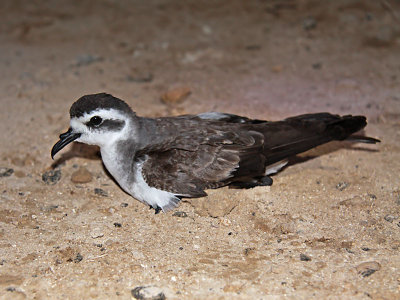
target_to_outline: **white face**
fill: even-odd
[[[97,145],[101,147],[107,146],[112,144],[117,140],[128,136],[128,132],[132,126],[130,118],[114,109],[104,110],[106,109],[99,109],[90,113],[85,113],[82,117],[76,118],[72,118],[70,122],[70,126],[73,132],[82,134],[76,141],[92,145]]]

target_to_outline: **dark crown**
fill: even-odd
[[[97,94],[85,95],[80,98],[75,102],[73,104],[70,109],[70,116],[71,118],[75,117],[78,118],[82,116],[86,113],[89,113],[97,109],[114,109],[119,110],[129,115],[134,114],[130,107],[122,100],[115,97],[109,94],[105,93],[99,93]]]

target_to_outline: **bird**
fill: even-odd
[[[299,115],[279,121],[269,121],[254,119],[228,113],[210,112],[194,115],[190,114],[172,117],[151,118],[138,116],[125,101],[106,93],[84,95],[73,103],[70,109],[70,125],[68,131],[60,135],[59,140],[51,149],[51,158],[72,141],[99,146],[102,160],[106,168],[123,190],[128,194],[154,209],[156,213],[169,211],[177,207],[182,198],[195,198],[207,196],[206,190],[228,186],[232,188],[252,188],[258,186],[271,186],[273,181],[270,175],[278,172],[287,164],[290,157],[334,140],[345,140],[374,144],[381,141],[375,138],[354,134],[367,126],[366,117],[347,115],[341,116],[325,112]]]

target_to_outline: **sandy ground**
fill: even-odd
[[[0,299],[123,299],[152,297],[159,299],[400,299],[400,294],[400,5],[400,1],[314,1],[310,0],[240,1],[161,1],[0,1],[0,156]],[[140,116],[155,116],[216,110],[273,120],[308,112],[326,111],[342,114],[365,114],[370,121],[364,133],[382,140],[380,145],[330,143],[304,154],[274,178],[274,186],[246,190],[211,190],[208,197],[184,202],[175,211],[158,215],[122,191],[105,171],[95,149],[76,144],[65,149],[53,166],[49,150],[69,123],[68,108],[81,95],[107,91],[127,101]],[[162,103],[159,97],[173,88],[187,88],[192,94],[180,103]],[[85,183],[76,183],[78,170],[84,178]]]

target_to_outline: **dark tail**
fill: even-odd
[[[304,152],[310,149],[333,140],[344,140],[346,139],[357,142],[370,143],[376,143],[381,141],[373,138],[360,136],[352,136],[352,134],[364,128],[367,124],[365,116],[340,116],[327,113],[319,113],[315,114],[307,114],[289,118],[278,122],[270,122],[260,125],[261,131],[265,137],[265,150],[268,164],[271,164],[296,154]]]

